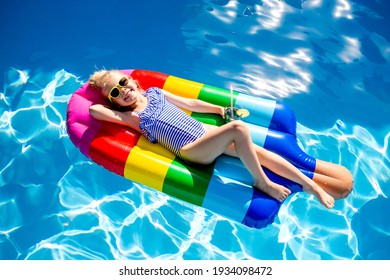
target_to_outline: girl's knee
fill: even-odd
[[[353,177],[349,170],[343,166],[338,166],[339,186],[339,191],[341,195],[341,198],[346,198],[353,190],[354,186],[354,182]]]
[[[249,133],[249,129],[248,128],[244,122],[240,120],[235,120],[229,123],[229,124],[232,130],[242,133]]]
[[[341,196],[341,198],[345,198],[353,191],[354,183],[353,179],[349,180],[345,180],[341,186],[340,190]]]

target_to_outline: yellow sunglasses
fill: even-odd
[[[108,95],[108,100],[109,98],[110,102],[114,102],[112,100],[117,98],[120,96],[120,92],[121,88],[125,87],[127,86],[129,82],[129,78],[125,76],[124,75],[114,87],[112,87]]]

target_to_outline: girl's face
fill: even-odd
[[[104,90],[104,93],[110,101],[117,104],[121,106],[130,106],[136,103],[138,96],[140,93],[139,88],[135,81],[123,74],[118,72],[114,72],[110,74],[110,75]]]

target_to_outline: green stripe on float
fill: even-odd
[[[191,115],[192,117],[201,122],[204,123],[217,126],[221,126],[221,125],[225,124],[225,123],[224,119],[220,116],[215,114],[207,113],[202,113],[192,112]]]
[[[202,207],[204,197],[208,187],[212,173],[214,169],[214,164],[212,164],[199,168],[199,166],[193,167],[184,164],[181,160],[176,158],[172,163],[167,172],[164,182],[162,191],[167,194],[188,202]]]
[[[230,90],[223,89],[207,85],[204,85],[201,90],[199,94],[198,99],[211,103],[222,106],[227,107],[225,106],[230,106],[231,100],[230,94]],[[235,104],[238,94],[237,92],[233,92],[233,105]]]

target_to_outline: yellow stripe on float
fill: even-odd
[[[176,95],[189,98],[197,99],[202,88],[204,84],[191,81],[173,76],[169,76],[166,81],[164,85],[163,89]]]
[[[134,181],[148,186],[157,190],[162,191],[164,181],[168,170],[175,157],[175,155],[167,150],[159,144],[152,144],[143,136],[142,136],[135,147],[131,151],[127,159],[124,172],[124,177]]]

